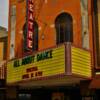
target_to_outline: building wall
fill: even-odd
[[[82,47],[82,32],[81,17],[82,19],[81,10],[81,5],[80,0],[61,0],[37,0],[36,8],[40,7],[39,8],[39,10],[35,9],[35,14],[36,20],[39,26],[39,31],[38,44],[38,48],[39,52],[41,50],[55,46],[56,46],[56,33],[55,24],[55,20],[59,14],[60,14],[64,12],[68,13],[72,16],[73,20],[73,41],[72,45],[76,45],[78,47]],[[14,0],[10,0],[9,20],[9,33],[8,42],[9,40],[8,49],[8,59],[12,59],[18,57],[16,58],[22,57],[23,51],[23,27],[26,21],[26,0],[19,0],[20,2]],[[10,51],[12,47],[11,40],[11,9],[12,5],[15,5],[16,7],[16,13],[15,18],[16,16],[15,29],[15,35],[14,37],[12,36],[15,41],[13,41],[13,47],[12,51]],[[89,31],[88,29],[89,38],[91,38],[92,37],[91,34],[92,30],[91,29],[91,13],[89,13]],[[88,5],[89,3],[88,10],[89,11],[91,12],[91,8],[90,4],[91,0],[88,0]],[[89,42],[88,50],[91,46],[92,48],[91,42]],[[14,55],[11,58],[11,54]],[[91,41],[89,39],[87,40]],[[12,53],[13,50],[13,54]]]
[[[43,22],[47,24],[47,25],[43,31],[45,39],[43,40],[41,39],[42,29],[40,31],[39,38],[39,49],[44,49],[43,45],[44,46],[46,47],[44,48],[50,48],[48,47],[55,46],[56,44],[56,38],[55,40],[56,36],[55,25],[55,20],[58,15],[64,12],[66,12],[70,14],[71,14],[71,15],[73,19],[73,32],[74,36],[73,43],[74,44],[81,47],[81,27],[79,27],[81,24],[81,20],[80,22],[81,16],[80,9],[77,8],[80,8],[80,4],[79,0],[75,1],[76,0],[70,0],[72,1],[67,0],[67,1],[65,0],[61,1],[63,0],[54,1],[50,0],[46,3],[44,3],[42,10],[41,10],[39,18],[41,21],[42,22],[41,25],[38,25],[42,28],[43,28]],[[78,41],[80,42],[77,42]]]
[[[4,43],[2,43],[4,42],[0,43],[0,49],[1,47],[0,52],[0,61],[3,60],[3,53]]]
[[[7,29],[3,27],[0,26],[0,99],[4,100],[5,98],[5,83],[6,85],[5,78],[5,71],[6,67],[5,69],[6,65],[7,51],[7,37],[8,33],[7,35]]]

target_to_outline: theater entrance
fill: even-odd
[[[60,86],[62,87],[47,87],[49,88],[45,87],[34,89],[30,88],[32,89],[20,89],[18,92],[18,100],[73,100],[77,99],[78,100],[82,100],[82,98],[80,94],[80,88],[74,87],[64,87]]]

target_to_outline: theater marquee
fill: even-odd
[[[60,74],[65,73],[65,48],[66,47],[62,46],[57,48],[47,50],[34,55],[28,56],[24,58],[19,59],[8,62],[7,67],[7,83],[17,82],[20,81],[24,80],[33,79],[41,77],[44,77],[56,75]]]

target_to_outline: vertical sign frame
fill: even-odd
[[[34,17],[34,13],[33,15],[34,11],[34,5],[33,0],[27,0],[27,17],[26,15],[27,19],[26,17],[27,23],[27,46],[28,50],[31,50],[32,52],[33,44],[33,34],[34,28],[33,27]]]

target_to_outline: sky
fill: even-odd
[[[0,0],[0,26],[6,27],[8,30],[8,4],[9,0]]]

